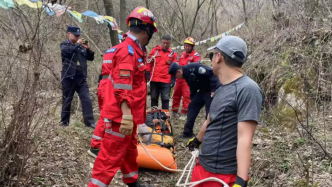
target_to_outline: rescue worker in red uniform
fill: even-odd
[[[99,83],[97,92],[99,109],[100,109],[100,116],[95,129],[93,135],[91,139],[91,144],[90,142],[91,147],[89,151],[88,152],[89,155],[94,157],[96,158],[98,154],[100,149],[101,141],[104,135],[104,118],[102,114],[104,101],[105,101],[105,91],[107,80],[110,74],[112,67],[112,61],[113,55],[109,52],[113,49],[108,49],[110,50],[107,50],[103,58],[102,69],[101,75],[99,78]]]
[[[112,65],[112,59],[113,55],[110,54],[110,48],[105,54],[103,59],[102,70],[102,71],[99,77],[99,83],[97,92],[99,109],[100,109],[100,116],[95,129],[93,135],[91,139],[91,144],[90,142],[91,147],[88,151],[89,155],[96,158],[100,150],[101,141],[103,137],[104,133],[104,118],[102,115],[103,104],[105,99],[105,89],[107,81],[106,79],[108,78],[111,71]],[[125,33],[123,35],[122,43],[125,39],[129,31]]]
[[[101,148],[95,161],[91,178],[88,187],[105,187],[109,185],[117,171],[120,169],[123,175],[122,180],[130,187],[144,186],[137,183],[138,173],[138,167],[137,158],[138,154],[137,147],[137,131],[138,125],[143,125],[146,119],[146,105],[147,91],[146,68],[146,56],[145,47],[149,42],[153,35],[157,30],[154,16],[149,10],[143,7],[136,7],[127,19],[127,23],[130,29],[130,32],[122,43],[111,48],[109,52],[112,65],[112,69],[106,83],[105,96],[106,101],[103,106],[103,112],[105,129],[104,136],[101,143]]]
[[[181,111],[183,115],[179,118],[185,121],[185,115],[187,114],[188,106],[190,102],[190,91],[189,87],[184,79],[177,79],[176,82],[173,95],[172,110],[172,114],[176,116],[178,115],[181,99],[182,97],[182,109]],[[195,44],[195,40],[191,37],[189,37],[184,41],[184,45],[185,51],[180,56],[179,61],[179,65],[182,66],[192,63],[200,63],[201,61],[201,56],[194,49]]]
[[[148,72],[147,72],[150,85],[151,97],[151,107],[158,106],[159,94],[161,97],[162,109],[169,110],[169,103],[171,87],[173,87],[175,83],[175,79],[171,80],[171,76],[168,72],[170,66],[173,62],[177,62],[177,53],[170,48],[171,42],[171,37],[168,35],[164,35],[161,41],[162,45],[160,46],[158,45],[154,48],[151,51],[148,58]]]

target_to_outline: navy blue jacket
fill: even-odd
[[[205,92],[215,92],[221,85],[221,84],[218,78],[214,75],[213,70],[211,67],[198,63],[192,63],[182,67],[183,73],[183,77],[186,81],[188,85],[190,88],[190,98],[192,99],[198,91],[202,93]]]
[[[75,76],[76,72],[77,61],[78,61],[81,67],[84,77],[87,77],[87,60],[92,61],[94,60],[94,52],[89,49],[88,50],[79,44],[74,44],[70,43],[67,39],[67,41],[61,43],[60,45],[62,61],[62,68],[61,79],[68,78],[72,78]]]

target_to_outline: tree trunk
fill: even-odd
[[[244,14],[245,22],[246,26],[248,22],[248,16],[246,11],[246,7],[245,0],[242,0],[243,8]]]
[[[149,9],[150,7],[150,5],[149,0],[146,0],[146,8]]]
[[[126,0],[120,0],[120,29],[125,32],[126,32],[127,28],[126,19],[127,16],[126,11]]]
[[[112,27],[109,25],[108,25],[112,46],[114,46],[118,44],[119,44],[119,40],[117,31],[116,30],[112,30]],[[114,17],[114,12],[113,7],[112,0],[103,0],[104,2],[105,9],[106,13],[106,15]]]

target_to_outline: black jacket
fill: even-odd
[[[72,78],[74,77],[76,73],[77,61],[78,61],[81,67],[84,77],[87,77],[87,60],[92,61],[94,60],[94,53],[92,50],[88,49],[88,50],[79,44],[74,44],[70,43],[67,39],[67,41],[61,43],[60,45],[62,61],[62,68],[61,79],[68,78]]]
[[[192,63],[182,67],[183,73],[183,77],[186,81],[188,85],[190,88],[190,98],[192,99],[198,91],[202,93],[205,92],[215,92],[221,85],[221,84],[218,78],[214,75],[213,70],[211,67],[198,63]]]

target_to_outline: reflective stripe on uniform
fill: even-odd
[[[141,64],[137,66],[139,68],[145,64],[143,63],[141,63]]]
[[[105,129],[105,132],[112,135],[117,136],[121,138],[125,138],[125,135],[117,132],[112,131],[112,129]]]
[[[138,173],[139,172],[136,171],[132,172],[128,174],[123,174],[123,177],[126,178],[131,178],[138,174]]]
[[[188,110],[184,108],[182,110],[186,111]]]
[[[102,140],[102,138],[98,136],[94,135],[92,137],[93,139]]]
[[[92,178],[91,179],[91,183],[92,183],[101,187],[107,187],[109,186],[100,181],[96,179]]]
[[[119,89],[132,90],[132,85],[128,84],[114,84],[114,89]]]
[[[104,60],[103,63],[112,63],[112,60]]]
[[[174,107],[171,109],[179,109],[179,107]]]

